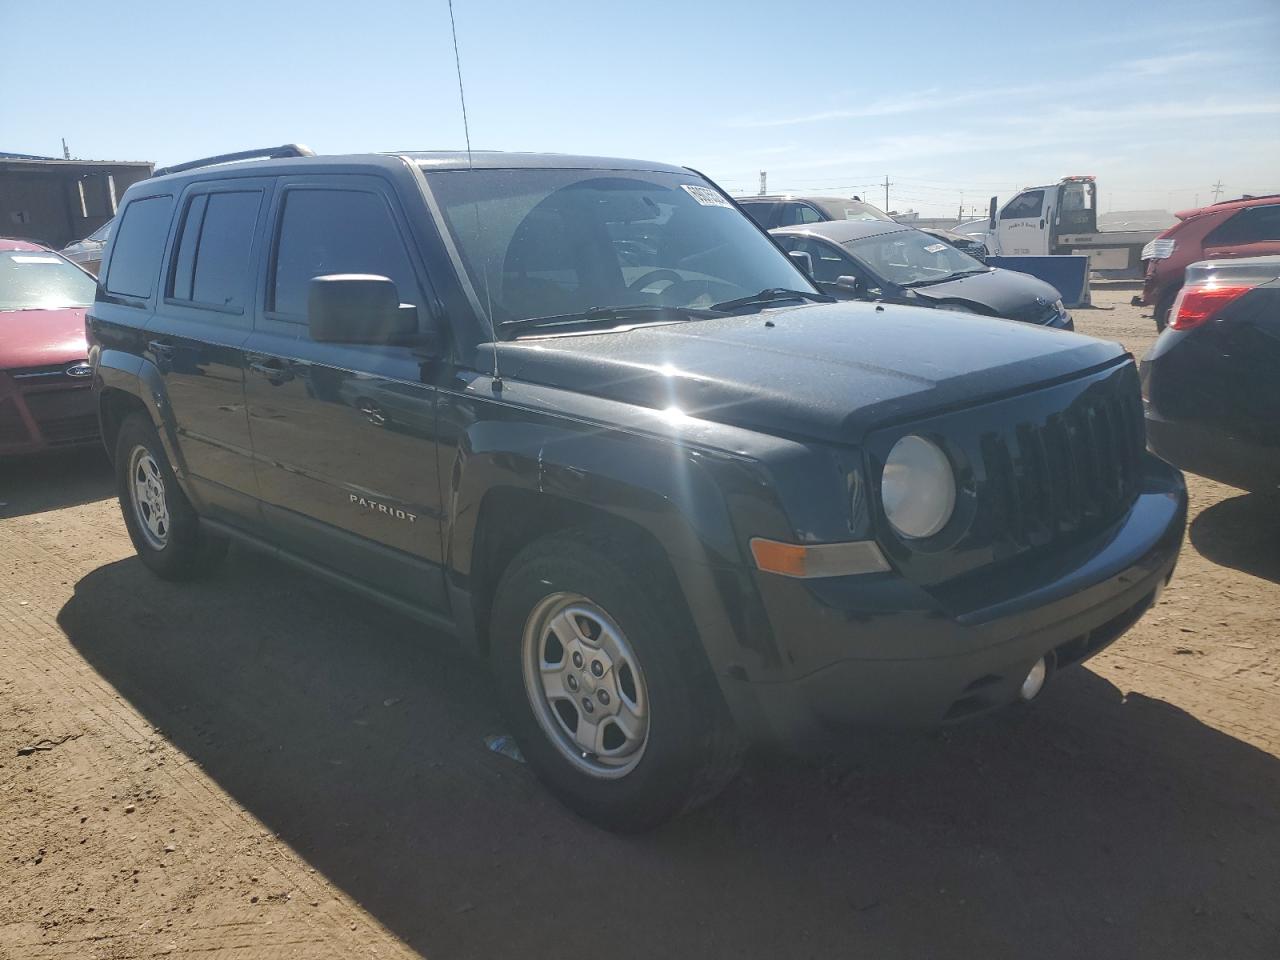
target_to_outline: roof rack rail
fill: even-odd
[[[198,168],[250,159],[264,159],[294,157],[307,157],[316,156],[313,150],[301,144],[286,144],[281,146],[249,150],[207,157],[157,169],[152,176],[162,176]]]

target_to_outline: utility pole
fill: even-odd
[[[964,219],[963,210],[964,212],[963,201],[963,190],[960,193],[960,199],[957,217],[957,225]]]
[[[767,192],[767,171],[761,170],[759,174],[759,196],[765,196]]]
[[[889,209],[889,188],[891,184],[888,175],[886,175],[883,186],[884,186],[885,195],[884,208],[885,212],[887,213]]]
[[[1223,192],[1224,186],[1219,178],[1217,182],[1212,187],[1214,195],[1214,203],[1217,203],[1222,192]]]
[[[71,159],[70,153],[67,144],[65,137],[62,138],[62,142],[63,158],[67,160]]]

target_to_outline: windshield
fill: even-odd
[[[85,240],[89,241],[105,243],[109,238],[114,219],[106,221],[106,223],[91,234]]]
[[[0,253],[0,310],[50,309],[74,306],[87,306],[94,301],[96,285],[94,279],[56,254],[37,251],[9,251]]]
[[[982,263],[945,242],[919,231],[908,229],[847,242],[845,246],[854,257],[882,279],[901,286],[942,279],[966,272],[987,270]]]
[[[482,307],[490,307],[493,324],[530,318],[571,315],[603,307],[706,308],[718,303],[754,295],[767,288],[815,289],[782,252],[716,190],[691,175],[651,172],[528,169],[520,170],[434,171],[427,175]]]
[[[828,198],[814,198],[809,201],[820,207],[831,220],[861,220],[892,221],[892,218],[872,205],[858,199]]]

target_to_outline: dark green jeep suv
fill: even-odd
[[[1035,696],[1053,674],[1109,645],[1148,608],[1173,571],[1186,516],[1181,474],[1147,453],[1134,360],[1115,344],[1011,322],[895,305],[831,302],[717,186],[690,169],[627,160],[492,153],[323,157],[286,147],[253,159],[191,163],[130,187],[109,243],[88,325],[102,431],[115,462],[124,519],[144,563],[167,579],[194,577],[222,557],[229,539],[260,548],[455,635],[489,663],[513,732],[540,778],[573,809],[613,829],[642,829],[710,797],[732,776],[742,745],[756,739],[809,744],[844,724],[943,724]]]

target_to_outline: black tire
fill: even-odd
[[[114,461],[119,502],[130,537],[143,563],[160,578],[177,581],[192,579],[211,571],[225,556],[228,542],[201,529],[197,514],[178,484],[157,433],[148,416],[139,411],[125,417],[117,438]],[[148,533],[141,510],[135,506],[134,474],[144,462],[140,458],[144,452],[157,469],[157,483],[163,494],[168,521],[162,525],[163,537]]]
[[[1163,332],[1166,327],[1173,304],[1181,288],[1180,285],[1166,292],[1157,302],[1153,314],[1157,327],[1158,332]]]
[[[532,769],[558,799],[585,819],[609,830],[632,833],[648,829],[714,798],[737,772],[742,753],[741,744],[696,635],[670,585],[656,572],[635,569],[635,553],[606,537],[568,531],[548,536],[529,545],[509,564],[498,586],[492,608],[490,658],[503,712]],[[611,780],[585,771],[568,758],[535,712],[534,701],[526,691],[524,633],[538,609],[557,594],[585,598],[602,609],[619,629],[640,664],[648,709],[647,739],[633,768]],[[631,567],[623,568],[622,557],[630,557]]]

